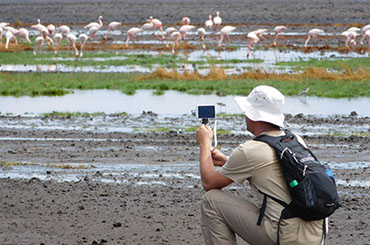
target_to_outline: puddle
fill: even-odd
[[[100,182],[108,183],[144,185],[167,185],[176,183],[175,186],[185,186],[191,188],[195,188],[188,183],[200,183],[199,168],[198,162],[184,162],[186,163],[164,164],[137,164],[133,163],[117,164],[100,164],[86,165],[87,169],[64,169],[53,166],[40,164],[38,165],[23,165],[4,168],[0,172],[0,178],[25,179],[37,178],[41,180],[54,180],[60,182],[73,182],[82,181],[87,179]],[[362,187],[370,187],[370,179],[354,180],[344,180],[336,177],[336,183],[341,186]],[[355,164],[361,169],[364,165],[360,163],[354,163],[347,169],[352,169]],[[82,164],[69,164],[72,166]],[[335,166],[336,164],[331,164],[331,167]],[[343,167],[343,164],[338,164]]]
[[[222,108],[222,111],[230,114],[241,113],[232,96],[226,96],[222,97],[215,95],[191,95],[174,91],[166,91],[164,95],[159,96],[153,95],[153,92],[149,90],[139,90],[133,95],[127,95],[115,90],[75,90],[73,93],[62,96],[48,97],[44,96],[40,97],[34,97],[24,96],[20,97],[0,96],[0,112],[3,114],[12,113],[10,114],[20,115],[28,113],[35,114],[49,113],[54,111],[63,112],[103,112],[107,114],[123,112],[131,114],[137,114],[143,111],[151,111],[159,114],[168,115],[175,115],[190,114],[195,108],[197,104],[205,104],[214,103],[221,112],[221,108],[216,103],[224,103],[226,106]],[[352,111],[356,111],[360,116],[370,116],[369,103],[370,105],[370,98],[362,97],[349,99],[345,98],[339,99],[312,97],[306,97],[295,96],[286,98],[284,113],[294,115],[301,113],[308,115],[349,115]],[[176,101],[182,103],[173,103]]]

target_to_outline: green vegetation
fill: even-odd
[[[174,90],[191,94],[211,94],[215,93],[219,95],[247,95],[255,86],[263,84],[273,86],[279,89],[286,95],[296,95],[305,88],[310,88],[308,95],[313,96],[338,98],[345,97],[370,96],[370,74],[365,74],[365,78],[358,80],[349,80],[357,75],[348,76],[351,78],[338,76],[337,79],[321,77],[317,78],[312,78],[305,74],[299,77],[284,75],[286,76],[269,76],[265,74],[253,74],[248,77],[229,77],[223,76],[212,78],[206,77],[202,80],[199,76],[191,77],[185,77],[173,78],[156,73],[155,77],[132,74],[120,73],[23,73],[2,72],[0,75],[0,95],[5,96],[40,96],[45,95],[49,96],[70,94],[74,88],[83,90],[94,89],[107,89],[118,90],[130,95],[134,94],[136,90],[143,89],[147,89],[154,90],[156,94],[162,94],[167,90]]]
[[[338,71],[348,70],[349,69],[354,70],[358,70],[360,69],[365,70],[370,72],[370,59],[368,58],[354,58],[350,59],[335,60],[325,59],[311,59],[307,61],[285,62],[277,62],[276,65],[283,66],[287,66],[294,67],[300,69],[306,68],[309,67],[318,67],[325,68]]]
[[[102,112],[96,112],[92,113],[84,112],[60,112],[54,111],[50,113],[43,113],[42,116],[45,117],[63,117],[67,118],[76,117],[92,117],[103,116],[118,117],[127,116],[127,113],[125,112],[109,114],[107,115],[106,113]]]

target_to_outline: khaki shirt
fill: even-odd
[[[239,145],[232,153],[223,167],[218,170],[221,174],[237,183],[242,184],[246,179],[261,200],[263,196],[256,190],[259,190],[267,194],[275,197],[289,204],[291,200],[289,192],[281,171],[278,159],[276,158],[274,149],[267,144],[259,141],[249,140],[244,143]],[[311,244],[311,245],[323,243],[323,220],[313,221],[305,221],[299,218],[283,219],[280,225],[280,244]],[[276,243],[277,239],[277,226],[283,206],[267,197],[267,204],[265,212],[265,218],[262,224],[271,240]],[[274,136],[279,136],[284,135],[284,131],[271,131],[263,134]],[[304,144],[302,139],[298,137],[299,141]]]

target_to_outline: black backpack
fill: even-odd
[[[298,142],[297,137],[288,130],[284,130],[285,136],[278,136],[258,135],[254,140],[265,142],[275,149],[276,154],[279,160],[283,175],[288,187],[292,201],[288,204],[280,200],[276,197],[260,192],[264,195],[263,203],[260,209],[260,215],[256,224],[260,225],[263,217],[266,206],[266,196],[281,204],[284,208],[281,214],[278,226],[278,245],[279,239],[280,223],[281,219],[286,219],[295,217],[299,217],[308,221],[323,219],[324,227],[324,240],[326,235],[325,218],[331,215],[340,205],[340,203],[334,178],[331,170],[327,164],[321,164],[313,153],[307,148]]]

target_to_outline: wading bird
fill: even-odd
[[[87,25],[83,28],[88,29],[89,29],[89,39],[95,37],[97,31],[103,26],[103,22],[102,21],[103,17],[101,16],[100,15],[98,19],[99,23],[95,22],[92,22]]]
[[[363,35],[363,37],[361,41],[362,42],[361,45],[363,45],[363,40],[367,38],[368,40],[368,53],[370,56],[370,29],[366,31]]]
[[[356,46],[356,42],[355,40],[357,36],[357,33],[354,31],[345,31],[341,34],[346,38],[345,44],[346,48],[350,51],[352,51],[352,47],[355,47]]]
[[[62,33],[56,33],[53,38],[55,42],[55,48],[54,53],[57,54],[58,54],[59,48],[60,43],[63,38],[63,37]]]
[[[361,29],[361,34],[362,38],[360,42],[361,45],[363,45],[363,41],[366,37],[366,33],[369,29],[370,31],[370,24],[365,26]]]
[[[141,28],[134,27],[130,28],[127,32],[126,47],[128,47],[128,44],[130,40],[131,39],[132,39],[134,43],[135,42],[137,38],[136,35],[141,32],[143,32],[143,29]]]
[[[251,55],[254,44],[258,43],[260,40],[257,35],[253,30],[251,33],[250,31],[247,35],[249,41],[248,46],[248,50],[247,57],[248,59],[250,55]]]
[[[70,27],[66,25],[63,25],[59,26],[56,30],[60,32],[61,32],[61,34],[63,35],[63,39],[64,37],[65,39],[70,32]]]
[[[179,40],[181,35],[180,32],[176,31],[174,32],[172,32],[170,37],[172,41],[172,53],[175,54],[175,46],[179,44]]]
[[[36,55],[37,53],[37,51],[39,51],[41,46],[43,45],[44,40],[43,36],[38,36],[37,38],[36,36],[35,43],[35,47],[33,51],[33,55]]]
[[[55,32],[56,28],[55,25],[51,24],[50,24],[46,26],[48,27],[47,28],[50,35],[53,36]]]
[[[259,41],[264,40],[266,39],[263,37],[264,33],[268,31],[267,29],[258,29],[252,32],[255,33],[259,40]]]
[[[48,45],[50,45],[54,42],[53,41],[48,35],[49,35],[49,30],[45,26],[40,23],[40,19],[37,20],[38,24],[34,25],[33,25],[30,27],[40,32],[40,34],[43,38],[43,40],[46,40]]]
[[[311,39],[317,39],[317,36],[325,31],[322,31],[324,30],[318,29],[314,28],[316,29],[312,29],[308,32],[307,36],[307,40],[305,42],[304,47],[307,47],[308,43]]]
[[[217,32],[220,27],[220,26],[222,22],[222,20],[220,16],[220,12],[218,11],[217,10],[216,15],[213,20],[213,22],[215,26],[215,31]]]
[[[78,57],[79,53],[77,48],[76,46],[76,42],[77,38],[73,33],[69,33],[67,36],[67,39],[70,44],[71,44],[73,50],[74,48],[75,52],[75,57]]]
[[[189,25],[190,23],[190,18],[188,17],[183,17],[181,22],[182,22],[183,25]]]
[[[15,37],[19,37],[25,39],[26,39],[26,40],[30,45],[31,43],[31,42],[29,38],[29,31],[27,29],[23,28],[18,28],[20,29],[16,30],[15,35],[14,33]]]
[[[222,43],[224,38],[226,39],[228,43],[230,42],[229,33],[235,30],[236,28],[237,27],[230,26],[226,26],[222,28],[220,32],[221,32],[219,41],[218,42],[218,48],[221,48],[222,47]]]
[[[153,18],[153,16],[149,16],[151,17],[146,21],[153,24],[153,29],[154,37],[156,37],[155,32],[156,28],[157,29],[161,32],[162,35],[160,40],[162,40],[166,37],[164,37],[164,33],[162,25],[162,22],[158,19]]]
[[[277,44],[278,37],[280,33],[284,32],[287,28],[286,26],[277,26],[274,28],[275,36],[275,37],[273,41],[273,46],[276,46]]]
[[[107,39],[108,37],[109,32],[111,32],[118,28],[118,27],[122,26],[122,23],[121,22],[113,21],[114,22],[110,22],[108,25],[108,29],[104,37],[104,39]]]
[[[15,34],[14,36],[13,32],[9,31],[6,31],[5,35],[6,41],[5,49],[8,49],[10,41],[12,40],[16,41]]]
[[[206,50],[205,39],[205,32],[206,32],[204,28],[200,27],[202,28],[198,28],[197,31],[201,41],[203,50]]]
[[[212,29],[213,23],[212,19],[212,15],[209,15],[209,19],[206,21],[205,22],[205,27],[208,29]]]
[[[176,31],[178,30],[174,27],[169,27],[164,30],[166,31],[164,31],[167,38],[165,39],[167,40],[166,47],[170,46],[168,44],[171,38],[171,34]]]
[[[82,33],[78,36],[78,38],[80,42],[80,53],[79,57],[81,58],[83,55],[83,49],[88,39],[88,36],[86,34]]]
[[[187,32],[188,32],[194,29],[196,27],[192,25],[184,25],[180,27],[179,31],[181,35],[182,40],[186,40],[185,39]]]

